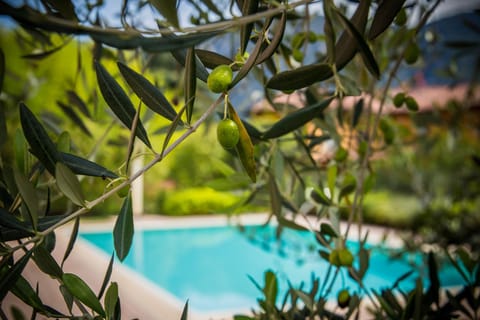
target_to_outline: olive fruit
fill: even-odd
[[[347,249],[345,248],[341,248],[343,249],[335,249],[330,252],[329,257],[329,262],[333,265],[339,267],[345,266],[346,267],[351,267],[353,263],[353,256],[351,252]]]
[[[408,95],[405,99],[405,103],[407,107],[408,110],[415,112],[419,110],[419,106],[417,102],[413,97],[409,96]]]
[[[337,298],[338,307],[343,308],[347,307],[350,301],[350,295],[348,290],[347,289],[343,289],[338,293]]]
[[[332,250],[329,255],[329,262],[333,265],[338,267],[340,266],[340,262],[338,252],[338,250]]]
[[[348,249],[344,248],[342,249],[340,249],[338,253],[338,259],[340,263],[341,266],[351,267],[354,259],[352,254]]]
[[[210,90],[215,93],[219,93],[226,92],[229,88],[230,84],[232,83],[233,75],[232,69],[227,65],[220,65],[215,68],[212,71],[209,75],[207,79],[207,85]]]
[[[395,107],[400,108],[403,104],[405,101],[405,94],[402,92],[400,92],[396,94],[393,99],[393,103]]]
[[[128,185],[125,186],[121,188],[117,191],[117,195],[121,198],[123,198],[127,196],[130,190],[130,186]]]
[[[220,121],[217,127],[217,139],[222,146],[226,149],[230,149],[234,148],[237,144],[239,140],[240,136],[239,129],[237,125],[233,120],[229,119],[224,119]]]
[[[407,48],[404,54],[404,59],[407,64],[414,64],[418,59],[420,54],[420,50],[417,44],[413,43],[407,47]]]

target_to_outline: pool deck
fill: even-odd
[[[116,262],[114,265],[111,280],[118,283],[122,310],[122,319],[140,319],[144,320],[157,319],[179,320],[183,309],[184,303],[165,290],[153,284],[121,264]],[[78,237],[74,248],[64,265],[64,271],[79,275],[96,293],[100,289],[110,259],[109,255]],[[230,224],[259,224],[267,222],[267,215],[259,214],[252,214],[228,218],[227,216],[189,217],[174,218],[155,215],[147,215],[135,217],[135,229],[190,227],[212,226]],[[58,289],[59,282],[40,272],[34,263],[29,262],[24,271],[23,275],[34,287],[38,282],[40,295],[45,304],[53,306],[60,311],[68,313],[65,303]],[[393,247],[402,244],[394,231],[379,227],[363,226],[362,235],[368,230],[368,241],[377,242],[386,239],[387,243]],[[67,246],[72,228],[72,224],[59,228],[56,232],[56,246],[52,254],[60,264]],[[80,225],[80,231],[112,230],[115,221],[113,217],[105,220],[89,219],[83,219]],[[226,319],[232,319],[233,313],[196,313],[189,311],[189,320]],[[9,314],[10,310],[8,306],[15,305],[27,315],[31,314],[31,310],[18,299],[9,293],[2,303],[3,309]],[[349,236],[353,239],[358,239],[358,227],[352,226]],[[308,224],[313,222],[299,220],[299,224]],[[340,226],[341,230],[345,230],[346,225],[342,223]],[[38,316],[37,319],[46,319]],[[248,313],[247,309],[242,313]]]

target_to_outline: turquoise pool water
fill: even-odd
[[[123,263],[157,285],[167,290],[184,302],[188,299],[191,308],[199,312],[247,310],[256,306],[256,299],[262,295],[249,278],[249,276],[263,286],[264,272],[269,269],[276,273],[280,282],[280,291],[287,292],[287,280],[294,286],[299,286],[303,281],[306,289],[310,288],[312,273],[321,279],[325,276],[328,265],[318,254],[319,245],[311,233],[285,230],[280,239],[276,239],[276,227],[247,226],[242,232],[234,226],[219,227],[143,230],[136,230],[130,253]],[[369,269],[364,280],[367,287],[378,289],[388,287],[399,277],[411,269],[410,262],[422,265],[422,255],[406,256],[401,259],[393,259],[382,250],[372,250]],[[112,232],[96,232],[94,233],[81,233],[80,236],[109,254],[114,250]],[[462,280],[458,273],[451,267],[446,266],[442,270],[440,280],[442,286],[451,286],[461,284]],[[357,291],[358,286],[345,274],[337,278],[332,291],[333,295],[345,286]],[[403,288],[413,287],[416,275],[421,274],[427,283],[427,272],[426,267],[402,282]],[[358,244],[349,241],[348,246],[352,251],[358,250]]]

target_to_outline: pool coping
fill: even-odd
[[[120,297],[122,302],[129,301],[129,306],[133,312],[132,316],[141,319],[154,319],[153,314],[149,310],[153,306],[157,306],[158,310],[162,310],[163,319],[179,319],[185,303],[168,291],[153,283],[130,268],[117,262],[114,266],[114,270],[111,280],[119,283]],[[193,227],[197,228],[217,226],[245,224],[243,225],[262,224],[268,221],[269,214],[256,214],[226,215],[171,217],[148,214],[135,217],[135,228],[144,230],[153,229],[168,229]],[[372,225],[363,225],[361,230],[353,224],[348,234],[350,239],[357,239],[360,232],[364,235],[368,231],[368,240],[372,243],[383,242],[392,247],[399,247],[402,243],[396,230]],[[80,256],[88,256],[102,262],[104,266],[108,264],[110,256],[85,240],[79,237],[76,243],[76,250],[80,252]],[[189,309],[189,320],[224,319],[232,319],[234,314],[249,314],[252,310],[230,310],[218,312],[202,312]],[[115,221],[115,216],[100,220],[94,219],[84,219],[80,225],[80,232],[112,231]],[[301,217],[295,220],[298,224],[308,227],[318,223],[317,217]],[[67,242],[71,229],[63,227],[57,235],[65,239],[61,242]],[[348,225],[344,222],[339,222],[340,230],[343,234]],[[136,292],[144,292],[143,296],[148,296],[148,299],[138,299],[138,294],[132,294]],[[105,266],[103,270],[97,270],[102,276],[105,272]]]

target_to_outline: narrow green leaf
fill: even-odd
[[[265,272],[265,282],[264,293],[266,300],[267,304],[270,306],[275,306],[277,296],[278,292],[278,281],[276,275],[270,270],[269,270]]]
[[[282,215],[281,216],[282,202],[282,198],[273,174],[270,173],[268,176],[268,187],[270,202],[270,207],[272,211],[271,213],[278,218],[279,220]]]
[[[58,154],[55,145],[48,135],[44,128],[29,109],[24,103],[20,103],[20,118],[23,131],[26,139],[29,144],[31,151],[53,176],[55,173],[55,164],[58,160]]]
[[[161,150],[162,157],[169,143],[179,124],[182,123],[181,118],[183,114],[187,107],[187,105],[184,105],[170,125],[166,134],[162,147],[162,152]]]
[[[9,269],[8,268],[7,274],[3,275],[0,280],[0,301],[3,301],[4,298],[10,290],[15,284],[21,275],[33,251],[29,251],[21,258]]]
[[[23,174],[16,170],[14,170],[14,176],[16,183],[18,189],[23,201],[28,209],[28,216],[34,230],[37,230],[38,220],[39,204],[39,200],[35,188],[30,182]]]
[[[254,48],[250,54],[247,60],[240,69],[237,73],[233,79],[231,84],[230,85],[231,88],[235,86],[238,82],[244,78],[254,66],[255,65],[261,51],[262,46],[264,39],[264,33],[262,32],[259,36],[257,40],[256,44]]]
[[[75,106],[87,117],[91,119],[92,119],[92,117],[89,110],[87,105],[82,99],[75,91],[71,90],[67,90],[67,94],[68,100],[70,104]]]
[[[62,260],[61,266],[63,267],[63,265],[66,260],[69,256],[73,248],[77,238],[79,229],[80,222],[80,218],[78,216],[75,220],[70,236],[69,241]]]
[[[263,134],[263,138],[268,139],[276,138],[291,132],[297,129],[321,114],[329,105],[333,98],[329,98],[313,105],[299,109],[287,115],[274,124],[274,125]]]
[[[277,216],[278,223],[282,226],[293,230],[303,231],[307,231],[309,229],[297,223],[292,220],[289,220],[282,216],[283,215],[278,215],[280,216]]]
[[[232,70],[234,71],[238,68],[237,65],[232,65],[234,61],[229,58],[222,55],[216,52],[200,49],[195,49],[195,53],[199,59],[200,59],[204,66],[210,69],[214,69],[216,67],[220,65],[230,65],[232,66]]]
[[[379,36],[382,32],[386,30],[393,21],[399,12],[402,8],[406,0],[398,0],[394,1],[381,1],[375,13],[369,32],[368,37],[370,40],[374,39]]]
[[[330,198],[333,199],[334,197],[335,187],[337,176],[338,168],[336,165],[332,165],[328,167],[327,172],[327,180],[328,186],[330,193]]]
[[[5,77],[5,55],[2,48],[0,48],[0,93],[2,92],[4,79]]]
[[[72,294],[75,297],[84,304],[105,318],[105,312],[102,306],[92,290],[83,280],[76,275],[68,273],[63,274],[62,280],[65,286]]]
[[[365,65],[369,71],[375,78],[379,79],[380,75],[380,71],[377,63],[374,56],[364,38],[360,32],[357,29],[353,23],[349,20],[338,10],[335,11],[340,19],[340,21],[344,27],[354,39],[357,44],[361,54],[362,59]]]
[[[334,74],[330,66],[326,63],[317,63],[312,65],[303,66],[293,70],[284,71],[277,74],[272,77],[266,84],[267,88],[285,91],[292,90],[300,89],[311,85],[317,82],[325,80],[329,78]]]
[[[46,58],[62,49],[65,45],[67,45],[70,41],[66,40],[68,41],[65,41],[60,45],[54,48],[37,53],[27,54],[20,56],[24,59],[36,60],[40,60]]]
[[[310,193],[310,195],[311,199],[317,203],[328,206],[331,205],[331,201],[325,194],[322,189],[318,188],[320,189],[312,189]]]
[[[70,168],[75,174],[80,175],[92,176],[106,178],[110,178],[114,179],[118,177],[118,175],[98,164],[88,160],[69,153],[64,153],[60,152],[59,156],[62,162]]]
[[[244,53],[247,47],[254,24],[252,23],[242,25],[240,32],[240,54]],[[240,9],[243,17],[257,12],[258,8],[259,0],[242,0]]]
[[[134,232],[134,227],[132,207],[131,194],[129,193],[125,199],[123,203],[122,207],[116,221],[113,232],[114,241],[114,245],[117,256],[122,262],[128,254],[131,246]]]
[[[118,303],[119,298],[118,293],[118,285],[116,282],[112,282],[109,287],[106,293],[104,301],[105,311],[106,315],[106,319],[109,320],[114,319],[115,312],[117,303]]]
[[[173,120],[177,114],[175,110],[171,105],[163,94],[150,82],[140,74],[131,69],[121,62],[117,62],[120,72],[128,84],[140,99],[153,111],[169,120]]]
[[[92,135],[88,128],[80,117],[75,111],[74,109],[65,104],[60,101],[56,101],[57,104],[61,109],[66,116],[75,124],[87,135],[92,138]]]
[[[354,38],[347,29],[340,36],[335,47],[335,62],[337,71],[339,71],[345,67],[354,57],[357,51],[358,47]],[[362,35],[364,34],[365,28],[368,20],[371,0],[360,0],[358,5],[355,11],[350,20],[351,22],[360,33]]]
[[[362,98],[359,100],[358,100],[354,107],[354,111],[352,121],[352,127],[354,128],[358,125],[360,117],[363,111],[364,103],[364,99]]]
[[[57,185],[60,190],[64,195],[74,203],[79,206],[85,206],[85,199],[81,187],[79,180],[69,167],[64,164],[60,162],[56,164],[56,169],[55,173]]]
[[[61,293],[69,312],[71,313],[72,311],[74,300],[74,298],[71,292],[67,289],[65,285],[63,285],[63,284],[59,286],[59,289]]]
[[[24,231],[24,232],[28,233],[32,233],[34,231],[33,230],[30,226],[31,224],[28,225],[19,220],[12,214],[3,208],[0,207],[0,226],[4,226],[5,228]],[[10,239],[5,239],[5,234],[1,233],[0,234],[0,239],[4,239],[2,240],[7,241]]]
[[[33,288],[32,288],[30,284],[24,277],[20,276],[17,280],[15,284],[11,289],[12,293],[19,298],[28,305],[37,310],[43,310],[44,308],[43,304],[40,298]]]
[[[187,320],[188,318],[188,300],[187,300],[184,306],[181,316],[180,320]]]
[[[8,138],[7,125],[6,112],[3,101],[0,101],[0,151],[4,145],[8,140],[9,136]],[[2,81],[1,76],[0,74],[0,82]],[[1,93],[1,87],[0,88],[0,95]],[[1,86],[1,82],[0,85]]]
[[[131,130],[136,111],[127,95],[121,87],[102,65],[95,61],[95,65],[98,83],[103,97],[107,104],[122,123]],[[144,127],[142,123],[138,122],[135,132],[136,136],[147,145],[151,149],[151,145]]]
[[[256,164],[254,156],[254,148],[252,142],[248,133],[243,123],[236,112],[232,105],[229,102],[228,107],[228,113],[230,117],[237,125],[239,129],[240,135],[240,139],[235,148],[243,166],[248,175],[253,182],[256,182]]]
[[[259,55],[256,61],[256,64],[259,64],[270,58],[275,52],[279,46],[283,38],[284,32],[286,27],[287,15],[286,11],[283,11],[276,29],[275,33],[270,41],[268,45]]]
[[[98,296],[99,300],[101,298],[110,280],[113,268],[114,258],[114,253],[112,253],[111,258],[108,265],[103,281],[102,285],[99,291]]]
[[[69,0],[45,0],[41,2],[45,5],[48,5],[48,7],[57,13],[63,18],[69,20],[77,21],[75,10],[73,3]]]
[[[27,174],[28,167],[27,169],[28,150],[28,145],[23,133],[21,129],[17,128],[14,135],[14,152],[16,167],[21,173],[26,174]]]
[[[51,254],[45,247],[41,246],[37,246],[34,251],[33,259],[40,270],[49,275],[55,278],[60,279],[62,278],[63,272],[61,268]]]
[[[337,234],[331,225],[327,223],[322,223],[320,226],[320,232],[323,236],[327,236],[333,238],[337,238],[338,236]]]
[[[158,11],[163,17],[165,17],[170,24],[177,28],[179,28],[179,22],[177,12],[177,0],[149,0],[149,1]]]
[[[350,194],[355,191],[357,183],[355,178],[353,175],[349,174],[347,174],[344,179],[342,185],[340,192],[338,196],[338,201],[339,201],[344,197]]]
[[[304,292],[300,290],[295,290],[295,294],[303,301],[305,305],[308,309],[313,311],[314,305],[314,303],[311,297]]]
[[[196,71],[195,49],[192,47],[187,50],[186,58],[185,73],[185,82],[184,86],[185,90],[185,97],[186,113],[187,123],[190,124],[192,118],[194,107],[195,98],[196,92],[196,75],[195,71]]]
[[[202,61],[196,56],[195,59],[196,59],[195,66],[196,64],[196,69],[195,73],[198,78],[202,81],[206,83],[208,78],[209,74]],[[187,50],[183,49],[179,50],[170,50],[173,56],[182,66],[186,66],[186,60]],[[166,34],[163,36],[167,39],[171,39],[174,40],[178,38],[178,37],[172,34]],[[189,46],[185,46],[188,47],[192,47],[196,45],[196,43],[193,43]]]
[[[335,61],[336,52],[335,51],[335,44],[336,38],[332,22],[333,18],[333,11],[334,5],[332,0],[324,0],[323,3],[323,7],[325,19],[324,26],[325,41],[327,52],[327,62],[332,63]]]

